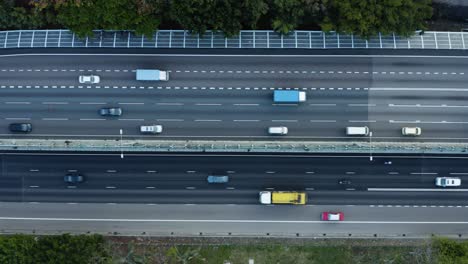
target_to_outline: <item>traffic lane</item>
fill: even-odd
[[[345,213],[345,221],[383,221],[387,223],[404,221],[421,222],[429,221],[440,222],[462,222],[466,220],[468,212],[466,207],[385,207],[363,206],[326,205],[304,206],[295,206],[281,205],[275,206],[253,205],[232,206],[218,205],[171,205],[159,204],[155,205],[137,204],[128,205],[124,204],[79,204],[47,203],[43,204],[25,203],[3,203],[0,217],[15,217],[61,218],[80,219],[151,219],[168,220],[176,219],[209,220],[227,220],[292,221],[320,221],[321,212],[332,211],[340,211]],[[320,222],[325,227],[331,224],[326,222]],[[338,227],[341,223],[336,223],[331,227]]]
[[[115,188],[105,189],[82,189],[80,188],[72,189],[29,188],[31,189],[22,189],[21,202],[55,202],[98,203],[145,203],[168,204],[258,204],[258,198],[259,190],[252,190],[224,189],[220,190],[206,189],[122,189]],[[468,192],[426,192],[354,191],[349,191],[343,190],[337,191],[325,190],[315,190],[313,191],[307,191],[308,197],[308,204],[336,205],[334,204],[351,205],[423,205],[429,206],[438,205],[464,206],[468,204]]]
[[[15,173],[19,176],[23,174],[34,175],[38,173],[66,173],[76,171],[84,173],[124,173],[140,175],[144,177],[159,177],[163,174],[177,173],[190,174],[227,174],[236,177],[245,173],[268,174],[272,176],[284,174],[302,174],[306,177],[316,177],[316,175],[353,175],[378,173],[385,174],[396,172],[401,175],[406,174],[457,174],[468,174],[468,170],[465,165],[465,158],[443,158],[395,156],[383,157],[375,152],[374,160],[370,161],[367,155],[360,157],[346,157],[321,155],[317,156],[306,156],[298,155],[286,156],[282,155],[278,156],[267,155],[241,156],[222,155],[216,154],[199,156],[194,154],[180,155],[139,156],[127,155],[123,161],[119,155],[98,155],[100,162],[96,162],[96,155],[63,156],[57,155],[22,155],[18,156],[12,155],[1,156],[4,160],[4,170],[10,174]],[[175,169],[173,163],[179,164]]]
[[[122,144],[124,151],[133,143],[129,140],[163,140],[187,138],[206,139],[241,139],[286,141],[309,140],[331,140],[361,142],[377,141],[382,142],[390,141],[405,142],[466,142],[467,138],[464,132],[468,129],[466,124],[461,124],[442,122],[425,124],[412,122],[400,122],[396,123],[380,122],[368,123],[362,120],[355,120],[339,122],[328,119],[300,121],[296,119],[276,119],[272,120],[244,119],[225,120],[221,119],[196,119],[192,120],[160,118],[156,119],[128,118],[113,120],[101,118],[91,118],[69,119],[56,116],[44,118],[39,120],[15,116],[0,121],[0,137],[27,138],[77,138],[86,139],[93,138],[110,140],[107,144],[120,147],[120,129],[123,133],[123,139]],[[369,136],[357,137],[346,136],[345,130],[346,126],[368,126],[372,132],[372,140]],[[10,133],[8,126],[12,123],[31,123],[33,127],[33,133]],[[141,134],[139,130],[141,125],[155,125],[163,125],[163,132],[159,134]],[[420,127],[423,131],[420,137],[403,136],[401,131],[402,127],[415,127]],[[289,130],[287,135],[279,136],[269,135],[267,129],[272,126],[285,126]]]
[[[59,172],[44,174],[45,172],[31,174],[23,174],[22,181],[22,188],[27,189],[63,189],[67,188],[90,189],[114,189],[131,190],[146,189],[211,190],[232,189],[253,190],[292,190],[359,190],[364,191],[370,188],[400,188],[433,189],[439,191],[450,191],[454,188],[440,188],[435,186],[435,177],[450,176],[460,178],[462,182],[468,180],[467,175],[446,175],[434,172],[401,174],[393,171],[387,174],[378,172],[364,173],[343,173],[315,174],[273,173],[269,171],[260,174],[254,172],[230,174],[214,174],[216,175],[229,175],[229,182],[222,184],[209,184],[206,177],[212,173],[187,173],[181,172],[142,174],[141,173],[107,172],[96,173],[84,170],[77,173],[85,177],[85,181],[81,183],[70,184],[64,183],[64,176],[70,173],[64,172]],[[343,180],[347,180],[351,184],[339,184]],[[458,189],[467,188],[463,183]],[[18,188],[17,184],[7,188]]]
[[[330,56],[312,55],[302,56],[250,55],[246,56],[238,55],[209,55],[181,56],[136,54],[120,54],[116,55],[96,54],[82,54],[40,55],[25,55],[13,57],[1,57],[0,66],[20,69],[27,65],[41,66],[48,69],[52,65],[56,65],[62,68],[85,68],[90,66],[100,69],[114,67],[118,65],[125,65],[129,68],[175,68],[184,65],[184,69],[197,69],[208,66],[214,69],[220,69],[234,65],[239,68],[244,69],[248,68],[255,69],[264,65],[270,68],[288,68],[292,64],[301,69],[315,68],[316,69],[333,70],[339,67],[346,67],[342,70],[369,69],[377,68],[388,71],[397,71],[401,69],[410,69],[414,71],[429,69],[442,70],[447,69],[454,70],[464,68],[467,64],[463,57],[440,57],[382,56],[376,55],[375,57],[369,56]]]
[[[18,232],[55,233],[59,230],[81,233],[89,232],[106,234],[113,233],[124,235],[139,235],[143,233],[150,235],[211,235],[288,236],[314,237],[335,236],[357,237],[364,236],[385,236],[406,235],[404,237],[438,235],[466,235],[465,208],[380,208],[364,206],[342,207],[333,207],[345,213],[345,221],[341,223],[320,222],[320,213],[332,209],[327,206],[301,207],[284,207],[252,205],[235,206],[213,205],[129,205],[75,204],[71,205],[55,204],[26,204],[6,203],[1,213],[4,232]]]

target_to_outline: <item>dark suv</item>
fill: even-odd
[[[118,107],[112,107],[110,108],[102,108],[99,110],[99,114],[102,116],[121,116],[122,114],[122,109]]]
[[[32,125],[29,123],[13,123],[9,125],[9,128],[12,133],[13,132],[28,133],[32,131]]]
[[[64,176],[64,181],[65,183],[74,184],[84,182],[84,176],[83,176],[79,174],[66,174],[68,175]]]

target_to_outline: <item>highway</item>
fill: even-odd
[[[468,236],[467,227],[468,207],[386,207],[364,206],[323,206],[285,207],[250,205],[172,205],[108,204],[66,204],[2,203],[0,213],[1,233],[6,234],[19,233],[40,234],[81,233],[79,234],[95,233],[108,235],[161,236],[168,237],[185,236],[203,237],[210,236],[236,237],[240,236],[259,237],[367,238],[427,238],[435,235],[462,238]],[[337,223],[320,221],[320,214],[325,211],[342,211],[345,216],[345,221]]]
[[[258,192],[262,190],[306,190],[309,196],[309,205],[366,205],[385,206],[389,205],[410,206],[468,206],[468,177],[467,156],[382,156],[377,153],[371,162],[368,156],[307,155],[201,154],[180,153],[168,154],[127,154],[123,160],[118,154],[77,153],[73,154],[27,153],[12,153],[1,155],[0,201],[13,202],[106,203],[175,204],[258,204]],[[444,176],[459,177],[462,181],[462,186],[455,188],[439,188],[434,185],[435,178]],[[86,182],[77,184],[66,184],[62,178],[69,173],[79,173],[86,177]],[[230,181],[226,184],[207,184],[207,175],[219,175],[229,175]],[[340,185],[339,180],[348,180],[352,183],[348,185]]]
[[[160,55],[101,55],[71,54],[41,55],[0,56],[0,110],[0,137],[73,138],[110,138],[118,136],[119,130],[123,128],[125,138],[204,139],[343,140],[370,140],[346,137],[344,132],[346,126],[370,126],[373,141],[435,141],[466,142],[468,125],[467,109],[468,87],[467,59],[463,57],[399,56],[292,56]],[[307,92],[308,101],[299,105],[275,105],[272,100],[273,89],[299,89]],[[134,81],[136,68],[157,68],[170,71],[170,81],[153,83]],[[138,134],[138,126],[144,124],[161,124],[164,128],[163,134],[156,136],[146,136]],[[33,132],[27,135],[11,134],[7,125],[15,122],[33,123]],[[98,109],[109,106],[121,107],[124,115],[111,119],[99,116]],[[79,85],[78,75],[91,73],[102,77],[99,85]],[[283,137],[271,137],[265,132],[269,126],[288,126],[289,134]],[[407,126],[422,127],[422,136],[415,138],[401,136],[401,128]]]

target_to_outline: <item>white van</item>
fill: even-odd
[[[436,186],[445,187],[451,187],[460,186],[461,184],[461,180],[460,178],[450,177],[437,177],[435,180],[435,184]]]
[[[139,131],[140,129],[140,133],[145,134],[161,134],[163,129],[161,125],[141,125]]]
[[[281,127],[269,127],[268,129],[268,133],[271,135],[286,135],[288,132],[288,128],[283,126]]]
[[[369,135],[369,128],[366,126],[362,127],[346,127],[346,135],[351,136],[365,136]]]

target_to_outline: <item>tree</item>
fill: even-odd
[[[376,35],[380,32],[384,34],[394,33],[404,36],[408,36],[418,29],[425,29],[425,20],[429,19],[432,15],[431,0],[331,0],[328,8],[329,12],[321,24],[323,31],[330,31],[334,30],[345,33],[354,33],[366,38]]]
[[[200,247],[192,249],[192,248],[187,247],[181,248],[183,247],[171,247],[167,252],[166,254],[168,258],[172,261],[170,263],[188,264],[193,262],[193,261],[201,259],[201,255],[200,252],[201,248]]]
[[[262,15],[266,14],[268,7],[264,0],[179,0],[175,0],[171,2],[171,18],[179,23],[185,29],[189,30],[194,33],[203,35],[208,29],[216,31],[222,31],[227,37],[237,35],[244,25],[250,29],[255,28],[258,21]]]
[[[80,36],[84,36],[92,34],[92,30],[96,29],[113,30],[135,30],[137,34],[144,34],[148,36],[152,36],[154,32],[158,27],[160,23],[160,19],[157,15],[157,11],[154,6],[149,4],[144,1],[124,0],[73,0],[65,2],[56,2],[55,7],[58,14],[57,18],[59,22],[76,33]]]
[[[303,0],[273,0],[272,7],[273,11],[273,15],[272,26],[275,31],[281,34],[287,34],[295,29],[301,21],[305,13],[304,9]]]
[[[7,29],[32,29],[41,27],[44,25],[45,21],[43,14],[34,10],[24,8],[24,7],[16,6],[13,0],[9,0],[7,1],[0,1],[0,30]]]

